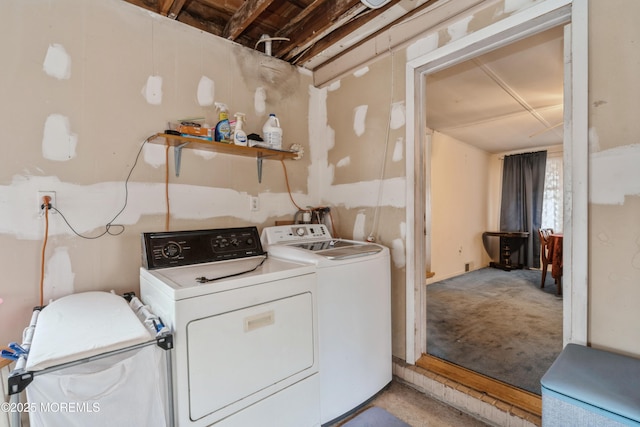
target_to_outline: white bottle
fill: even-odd
[[[237,113],[234,115],[236,119],[236,123],[233,138],[234,145],[247,146],[248,139],[246,134],[242,128],[244,121],[245,113]]]
[[[282,150],[282,130],[278,119],[275,114],[271,113],[268,118],[263,127],[263,138],[265,143],[269,148],[278,150]]]

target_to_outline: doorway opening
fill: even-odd
[[[587,3],[567,1],[543,2],[408,62],[407,67],[407,175],[411,181],[407,187],[407,247],[413,256],[407,258],[406,321],[406,361],[432,369],[426,346],[426,264],[430,257],[430,237],[423,224],[430,221],[430,203],[426,189],[430,168],[431,141],[426,122],[425,76],[546,30],[568,24],[565,33],[565,115],[563,151],[565,160],[564,209],[572,214],[564,217],[564,252],[566,260],[563,281],[564,292],[563,305],[563,345],[569,342],[585,343],[587,327],[587,188],[587,137],[588,133],[587,64]],[[472,378],[468,371],[459,375],[463,382]],[[486,387],[476,384],[475,389]]]
[[[526,218],[541,216],[532,223],[555,226],[555,231],[562,232],[562,198],[558,200],[557,173],[562,171],[563,122],[563,26],[558,26],[434,73],[425,75],[426,123],[431,131],[431,150],[425,161],[430,163],[430,175],[426,176],[426,198],[430,200],[430,219],[425,225],[431,248],[427,248],[426,268],[435,275],[427,279],[426,296],[427,354],[447,361],[535,394],[541,395],[539,380],[562,350],[562,303],[557,286],[548,274],[545,286],[541,286],[540,259],[536,256],[525,262],[522,272],[488,267],[500,264],[499,238],[483,238],[486,231],[505,231],[500,225],[502,172],[505,157],[511,155],[522,158],[532,152],[548,166],[549,178],[540,189],[539,203],[526,209]],[[536,252],[539,248],[537,228],[528,235]],[[524,253],[525,246],[519,238],[520,248],[510,248]],[[539,208],[537,215],[533,215],[535,205]]]

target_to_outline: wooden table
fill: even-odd
[[[551,275],[554,279],[557,286],[557,294],[562,296],[562,286],[563,264],[563,234],[559,233],[555,233],[549,235],[549,258],[552,266]]]
[[[512,247],[520,247],[525,239],[529,236],[530,232],[512,231],[500,231],[498,232],[484,232],[482,236],[485,249],[488,251],[487,237],[492,236],[496,236],[500,238],[500,262],[490,262],[490,266],[508,271],[515,269],[523,269],[523,264],[511,264],[511,251]]]

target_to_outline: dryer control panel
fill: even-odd
[[[142,233],[142,263],[144,267],[150,270],[154,269],[205,263],[263,255],[266,253],[262,248],[259,235],[256,227],[245,227],[241,228],[232,228],[201,230]]]

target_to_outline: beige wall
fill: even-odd
[[[490,204],[490,176],[491,154],[439,132],[434,132],[432,138],[431,169],[431,270],[436,273],[429,283],[465,273],[465,263],[470,263],[470,271],[485,267],[489,264],[490,259],[482,243],[482,233],[489,230],[489,212],[493,210]]]
[[[322,202],[334,206],[334,217],[337,221],[339,234],[343,237],[363,240],[371,236],[378,242],[390,248],[392,261],[392,315],[393,355],[404,355],[405,253],[405,203],[404,102],[404,55],[393,55],[359,70],[326,89],[327,126],[332,130],[332,140],[327,142],[327,176],[322,193]]]
[[[21,340],[22,329],[28,324],[32,307],[39,304],[40,260],[45,221],[37,212],[37,190],[56,190],[57,206],[75,229],[86,236],[97,236],[125,204],[125,180],[146,137],[164,130],[168,120],[201,115],[215,122],[213,101],[227,103],[231,112],[247,113],[246,131],[259,133],[268,113],[275,112],[283,123],[285,148],[297,142],[309,153],[310,75],[292,66],[117,0],[91,1],[76,0],[36,1],[9,0],[0,2],[0,50],[4,57],[0,71],[0,120],[3,130],[1,138],[4,155],[0,157],[0,299],[0,345]],[[46,256],[44,288],[45,301],[73,292],[92,290],[137,291],[141,255],[140,232],[165,230],[165,146],[146,143],[129,181],[127,207],[113,223],[125,225],[123,234],[87,240],[74,236],[58,214],[51,215]],[[272,224],[275,218],[292,217],[296,210],[289,200],[280,161],[264,161],[262,184],[257,181],[256,160],[184,149],[180,177],[174,175],[173,150],[169,152],[171,216],[171,230]],[[310,196],[307,186],[309,155],[301,160],[286,162],[296,203],[314,206],[319,196]],[[260,210],[252,213],[249,208],[249,196],[260,196]]]
[[[640,110],[640,51],[638,47],[640,29],[635,19],[640,15],[640,3],[633,0],[590,0],[589,75],[589,124],[590,130],[589,215],[589,339],[592,345],[640,356],[640,309],[640,217],[640,121],[638,117]]]
[[[124,204],[124,182],[144,138],[163,129],[167,120],[188,116],[215,115],[206,98],[229,104],[230,110],[247,113],[247,132],[258,132],[268,112],[276,112],[283,122],[286,146],[295,142],[305,146],[304,160],[287,162],[294,197],[299,205],[331,204],[339,233],[344,237],[366,238],[369,234],[392,249],[393,355],[405,357],[405,261],[414,249],[405,247],[405,191],[404,112],[405,64],[409,45],[324,88],[310,88],[311,76],[259,54],[115,0],[36,2],[13,0],[0,3],[0,48],[4,58],[0,73],[0,119],[4,129],[2,140],[5,154],[0,160],[0,256],[3,275],[0,290],[0,343],[19,340],[32,306],[37,305],[43,221],[35,207],[37,190],[56,190],[59,207],[79,232],[95,237]],[[634,0],[590,0],[590,116],[589,229],[589,339],[594,345],[640,356],[639,270],[640,219],[638,150],[640,86],[635,83],[640,72],[639,29],[633,18],[640,16],[640,3]],[[140,259],[139,232],[164,229],[164,147],[146,146],[130,180],[128,206],[116,222],[127,226],[123,234],[88,241],[74,236],[59,217],[52,217],[46,257],[45,297],[92,289],[137,290]],[[172,229],[271,224],[275,218],[289,217],[296,211],[289,201],[279,163],[265,162],[263,184],[257,184],[254,160],[184,150],[181,178],[171,175]],[[475,15],[468,29],[473,32],[518,10],[513,1],[496,2]],[[440,46],[459,36],[461,27],[450,33],[442,24]],[[260,196],[261,211],[249,213],[248,195]],[[154,76],[162,78],[162,102],[153,104],[159,93]],[[542,1],[517,3],[523,8]],[[206,87],[213,81],[213,95]]]
[[[640,122],[635,118],[640,110],[640,85],[636,84],[640,69],[640,52],[637,48],[640,30],[633,19],[640,15],[640,3],[633,0],[590,0],[589,5],[589,81],[590,141],[575,141],[590,146],[589,197],[589,279],[588,336],[592,345],[640,356],[640,314],[636,302],[640,300],[639,278],[640,274],[640,204],[639,150]],[[471,20],[453,19],[432,29],[425,28],[426,38],[412,41],[406,48],[395,51],[392,70],[390,57],[382,50],[383,58],[369,65],[371,72],[343,77],[337,90],[332,93],[333,114],[344,121],[353,116],[354,105],[368,104],[367,121],[377,128],[385,120],[389,107],[389,97],[384,92],[393,70],[399,86],[403,87],[404,75],[399,75],[404,66],[397,59],[404,55],[414,58],[422,51],[445,45],[468,32],[476,31],[511,14],[543,2],[497,2],[476,10]],[[400,333],[404,327],[405,309],[400,298],[404,298],[404,275],[396,274],[393,285],[395,299],[393,307],[394,334],[393,345],[394,355],[404,357],[404,337]],[[336,143],[349,144],[351,158],[367,159],[370,179],[375,179],[376,164],[369,147],[336,132]],[[362,203],[340,211],[343,217],[371,216],[370,208]],[[394,232],[404,227],[404,216],[400,213],[385,223],[385,228]],[[397,90],[393,102],[402,102],[404,96]],[[388,37],[396,37],[402,27],[396,27]],[[392,236],[382,243],[393,244],[396,238]],[[412,255],[413,248],[407,248],[404,258]],[[351,129],[349,123],[335,129]],[[378,102],[364,101],[376,97]],[[364,168],[359,166],[361,180]]]

